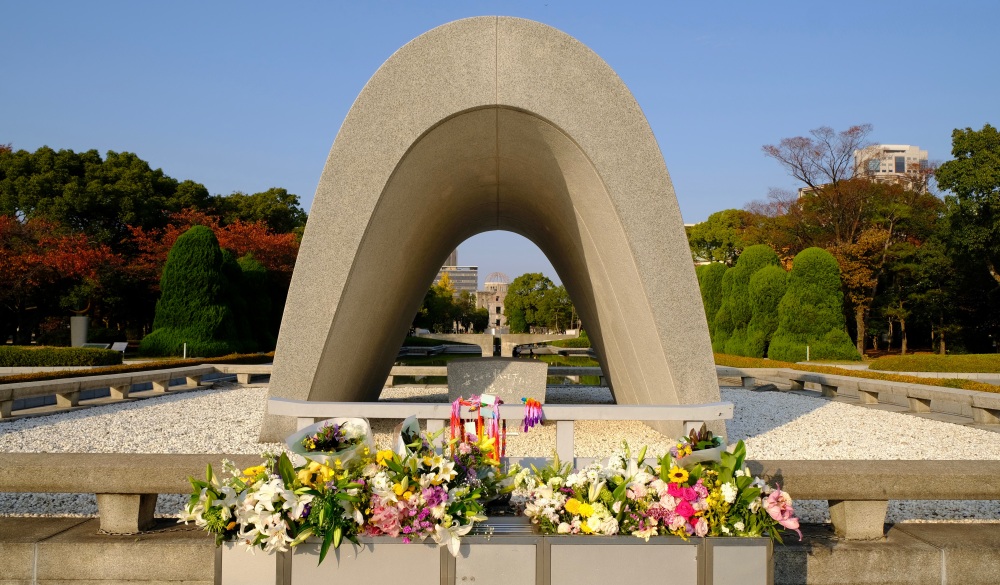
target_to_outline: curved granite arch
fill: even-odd
[[[357,97],[335,140],[318,187],[295,268],[279,336],[270,389],[271,396],[326,401],[376,401],[406,331],[442,261],[462,241],[482,231],[509,230],[531,239],[548,256],[577,306],[620,404],[662,404],[718,401],[719,393],[704,314],[677,202],[664,162],[646,119],[628,89],[606,63],[574,38],[537,22],[505,17],[478,17],[440,26],[411,41],[386,61]],[[269,417],[261,437],[280,436],[279,421]]]

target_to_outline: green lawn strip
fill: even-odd
[[[550,345],[565,348],[591,348],[591,343],[588,337],[580,337],[579,338],[556,340],[547,343]]]
[[[131,364],[116,366],[97,367],[84,370],[67,370],[9,375],[0,377],[0,384],[61,379],[69,377],[80,377],[146,371],[170,368],[211,364],[264,364],[273,362],[274,353],[265,354],[235,354],[214,358],[166,359],[151,361],[140,364]]]
[[[973,373],[1000,373],[1000,354],[939,355],[935,354],[916,354],[901,356],[887,356],[876,359],[868,367],[873,370],[905,372],[950,372]]]
[[[759,358],[752,358],[722,354],[714,354],[716,365],[739,368],[785,368],[810,372],[870,379],[944,387],[983,392],[1000,393],[1000,386],[964,379],[952,379],[928,378],[895,374],[866,370],[858,370],[828,366],[806,365]]]
[[[455,341],[450,341],[433,339],[411,336],[407,336],[402,344],[403,346],[418,347],[430,347],[442,345],[471,345],[471,344]]]

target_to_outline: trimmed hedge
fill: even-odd
[[[698,281],[709,330],[713,334],[716,315],[721,307],[722,297],[722,279],[728,268],[725,264],[714,262],[709,264],[696,266],[696,274]]]
[[[1000,393],[1000,386],[970,380],[958,379],[927,378],[886,373],[874,371],[849,369],[832,366],[821,366],[801,364],[770,359],[749,358],[716,353],[714,356],[716,365],[739,368],[786,368],[795,370],[868,379],[891,381],[993,393]]]
[[[745,348],[741,355],[757,357],[764,357],[767,353],[768,347],[771,339],[778,326],[779,317],[778,306],[786,291],[788,274],[779,266],[766,266],[754,273],[750,280],[749,287],[749,299],[751,304],[752,316],[747,328]]]
[[[809,349],[809,359],[830,360],[860,360],[861,358],[845,330],[840,272],[836,259],[826,250],[813,247],[802,251],[793,259],[793,267],[788,278],[787,289],[778,307],[779,321],[768,350],[768,358],[792,362],[807,360],[807,345]]]
[[[869,369],[885,371],[933,372],[980,373],[1000,373],[1000,354],[939,355],[935,354],[916,354],[903,356],[887,356],[876,359],[869,365]]]
[[[748,340],[748,327],[753,315],[750,291],[750,282],[754,274],[767,266],[777,266],[781,263],[775,252],[764,243],[745,248],[733,268],[725,272],[723,278],[728,281],[723,290],[720,312],[728,321],[725,325],[727,335],[725,343],[721,345],[725,353],[750,356],[763,357],[763,353],[755,353]]]
[[[140,345],[140,354],[150,356],[179,356],[185,344],[190,355],[212,357],[253,349],[253,341],[248,338],[245,323],[237,320],[237,310],[233,306],[239,284],[233,280],[241,277],[241,271],[232,256],[223,253],[212,230],[197,224],[181,235],[169,252],[160,281],[161,296],[157,303],[152,332],[143,339]]]
[[[76,370],[69,370],[0,376],[0,384],[34,381],[54,380],[69,377],[80,377],[153,370],[187,366],[201,365],[217,363],[222,364],[264,364],[273,362],[274,353],[265,354],[236,354],[206,359],[183,359],[161,360],[135,364],[92,368],[84,371]]]
[[[108,366],[122,363],[122,353],[118,351],[92,348],[10,346],[0,348],[0,367],[52,367],[75,366]]]

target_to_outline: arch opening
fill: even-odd
[[[327,401],[375,401],[410,324],[443,259],[464,240],[485,231],[508,230],[528,238],[547,256],[574,301],[619,404],[645,404],[717,401],[719,396],[703,309],[677,203],[656,142],[628,89],[602,60],[571,37],[538,23],[513,18],[484,17],[455,22],[430,31],[405,46],[382,66],[358,97],[335,140],[314,201],[286,305],[270,387],[270,395]],[[267,420],[262,436],[275,436],[276,425]]]

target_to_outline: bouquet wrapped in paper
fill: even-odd
[[[311,425],[292,434],[285,440],[289,451],[301,455],[309,460],[326,465],[334,466],[338,460],[342,466],[360,455],[366,449],[370,452],[374,450],[374,441],[369,422],[362,418],[333,418]]]

